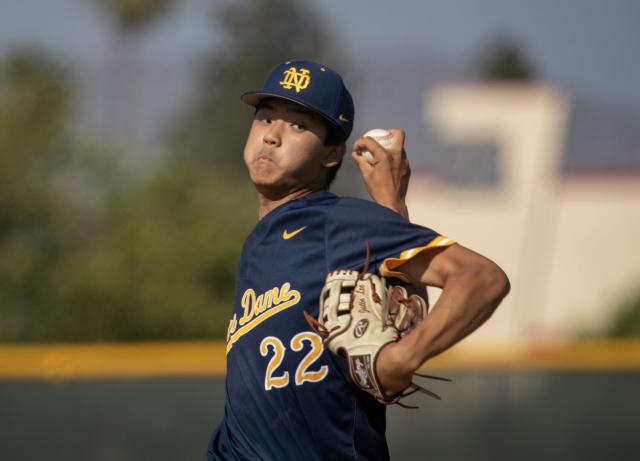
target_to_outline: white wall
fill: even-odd
[[[620,292],[640,283],[640,196],[640,177],[611,178],[606,176],[569,178],[560,175],[559,168],[565,137],[569,108],[566,99],[551,87],[536,85],[491,85],[443,86],[427,95],[425,102],[425,120],[445,143],[471,143],[489,139],[498,143],[500,180],[495,188],[473,189],[454,187],[429,174],[414,173],[408,199],[412,221],[431,227],[494,260],[505,269],[512,283],[512,292],[490,321],[472,336],[473,340],[495,340],[549,337],[560,338],[602,326],[610,317]]]

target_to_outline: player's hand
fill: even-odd
[[[406,358],[406,352],[403,338],[399,341],[386,344],[380,351],[376,360],[376,372],[380,384],[386,398],[391,398],[408,387],[412,382],[413,374],[416,370],[412,369]]]
[[[368,137],[358,139],[353,143],[352,156],[360,170],[367,190],[374,201],[397,212],[407,219],[409,218],[405,200],[411,172],[404,148],[405,132],[399,129],[389,129],[392,135],[392,144],[389,149],[385,149],[373,139]],[[368,150],[375,157],[372,165],[360,154],[362,150]]]

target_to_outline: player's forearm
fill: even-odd
[[[376,200],[377,203],[390,209],[396,212],[402,216],[408,221],[409,219],[409,214],[408,209],[404,201],[400,199],[392,200],[394,199],[389,199],[385,201],[380,201]]]
[[[492,314],[509,290],[509,283],[505,273],[496,266],[470,268],[458,274],[453,274],[447,278],[441,294],[432,311],[422,323],[409,335],[405,339],[405,348],[408,365],[415,371],[426,361],[451,347],[483,324]]]
[[[445,282],[442,293],[431,312],[413,331],[399,342],[389,344],[381,350],[376,367],[381,384],[387,396],[393,396],[411,383],[412,375],[426,361],[451,347],[477,328],[489,318],[509,290],[509,283],[505,274],[495,265],[467,268],[463,271],[450,275]]]

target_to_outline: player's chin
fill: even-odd
[[[254,169],[250,169],[250,176],[252,181],[255,186],[266,188],[273,188],[278,186],[279,182],[279,176],[276,171],[272,168],[258,168]]]
[[[277,175],[277,171],[275,164],[271,161],[267,160],[253,161],[249,166],[249,172],[252,179],[269,180],[273,180]]]

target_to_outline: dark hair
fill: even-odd
[[[344,132],[335,125],[324,118],[326,129],[326,134],[324,142],[324,146],[337,146],[345,143],[348,137]],[[325,185],[328,190],[334,181],[338,172],[342,164],[342,158],[338,164],[330,169],[327,175]]]

